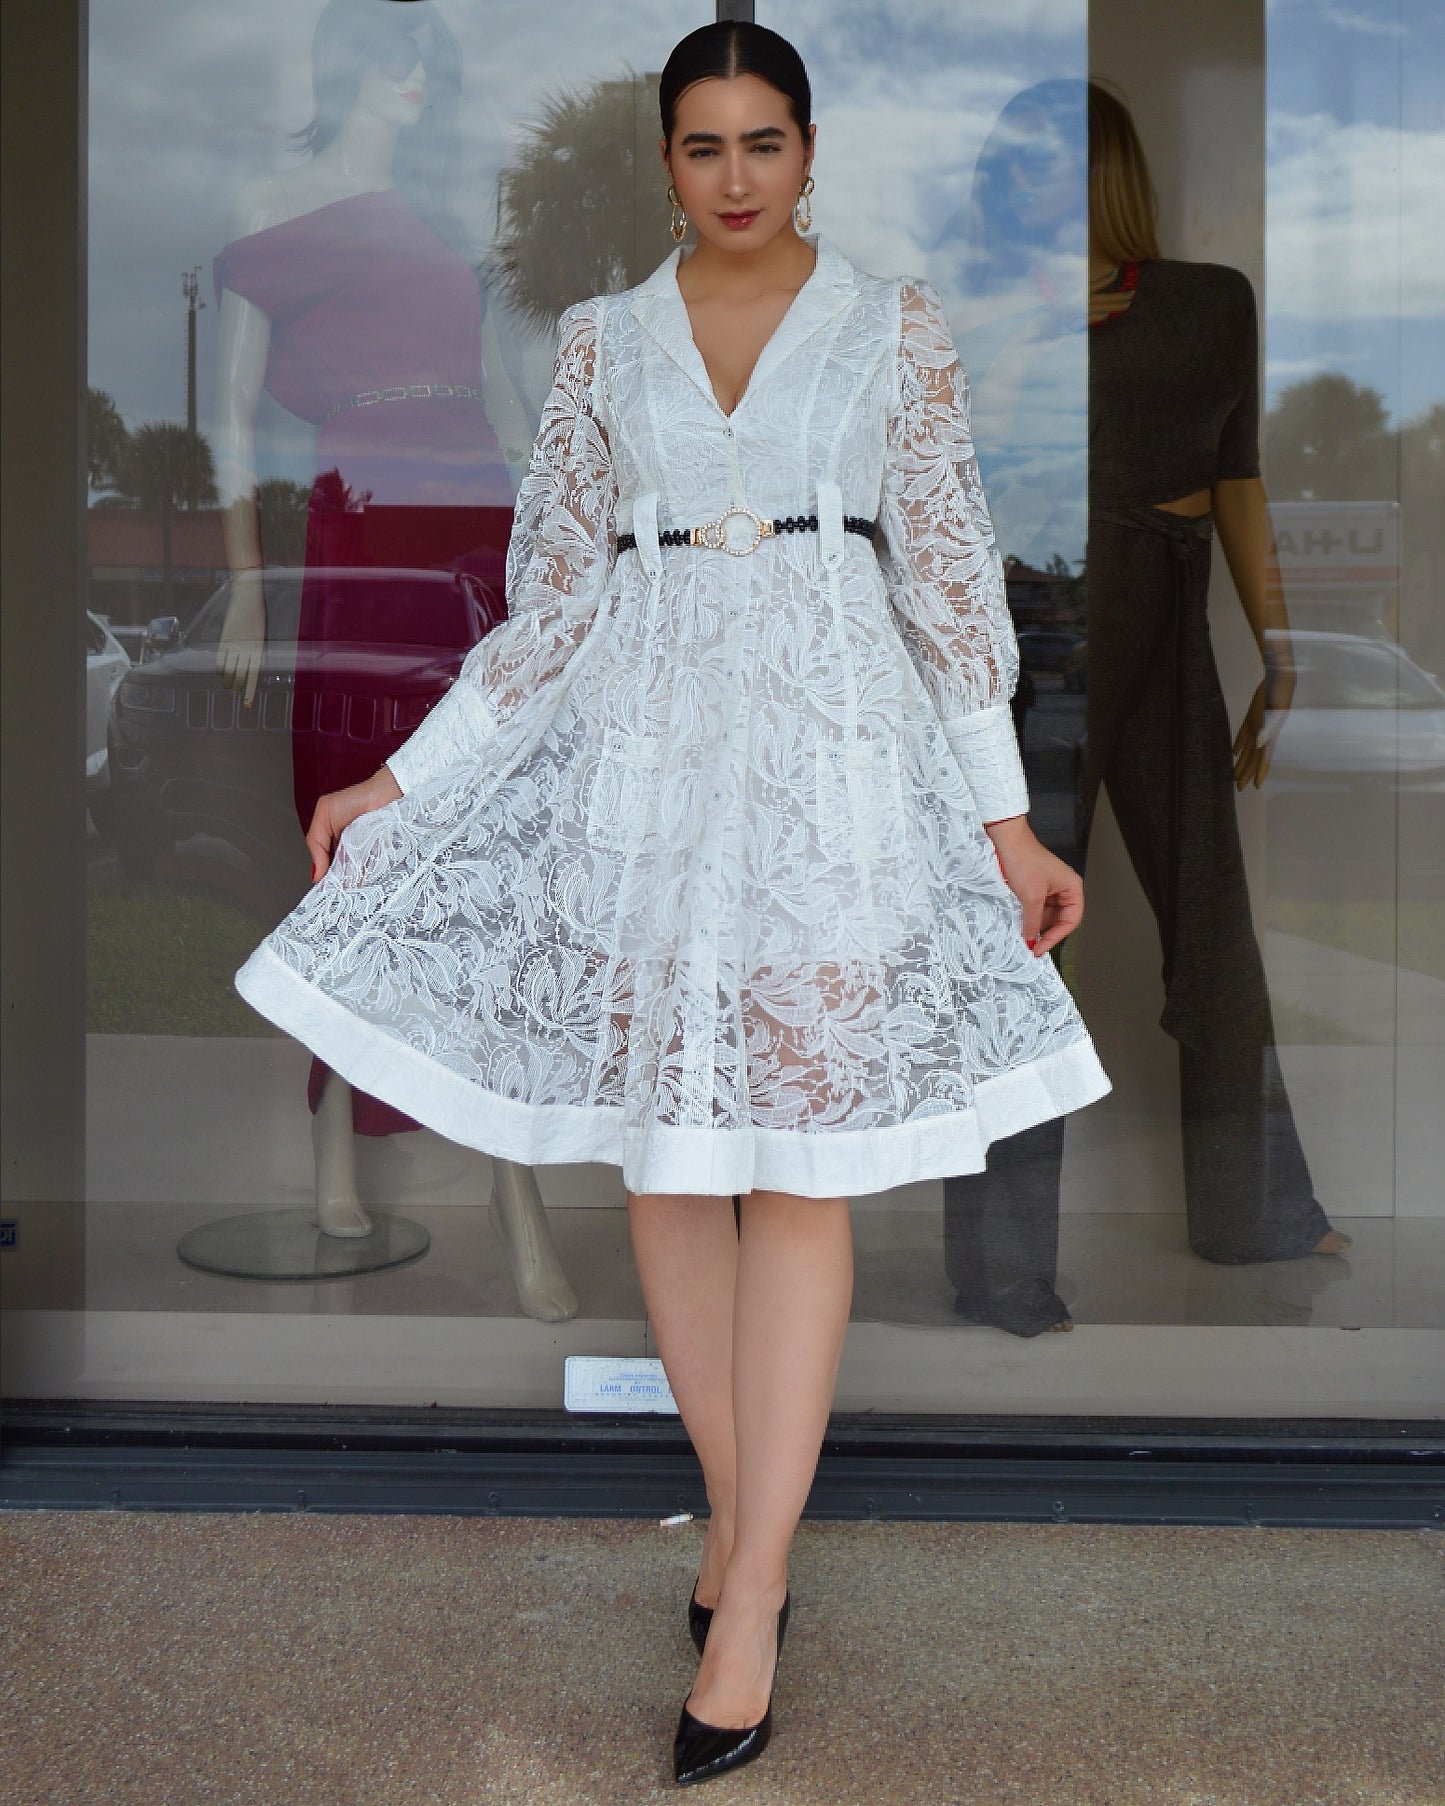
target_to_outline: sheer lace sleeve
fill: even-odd
[[[889,431],[880,516],[888,544],[885,574],[902,638],[939,712],[948,741],[969,783],[985,822],[1027,812],[1029,799],[1009,703],[1018,679],[1018,649],[1005,598],[1003,571],[981,485],[969,423],[969,389],[935,290],[925,282],[905,281],[901,286],[901,326],[897,388]]]
[[[558,676],[587,634],[601,602],[615,557],[616,490],[608,440],[593,403],[598,341],[595,303],[580,303],[563,313],[552,387],[545,404],[526,477],[519,488],[506,566],[507,620],[493,629],[468,655],[453,686],[387,764],[404,794],[451,766],[475,759],[489,739],[534,696]]]

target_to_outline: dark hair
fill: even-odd
[[[811,90],[804,64],[795,47],[778,33],[749,21],[729,20],[705,25],[683,37],[670,53],[660,78],[659,103],[664,139],[670,149],[678,99],[685,89],[704,79],[755,75],[787,98],[792,116],[805,140],[811,121]]]
[[[393,170],[397,188],[426,222],[455,247],[462,236],[450,202],[458,161],[458,102],[462,60],[457,42],[430,0],[328,0],[314,27],[311,52],[314,110],[310,123],[293,135],[301,152],[314,157],[332,141],[355,104],[364,72],[409,38],[427,75],[427,107],[415,126],[399,136]]]

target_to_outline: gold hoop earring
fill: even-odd
[[[815,187],[813,178],[809,174],[793,210],[796,229],[800,234],[808,232],[812,224],[812,215],[810,199]]]
[[[666,196],[671,204],[670,232],[675,243],[681,244],[685,238],[688,221],[687,216],[676,193],[674,185],[669,183]]]

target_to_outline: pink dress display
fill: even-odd
[[[317,426],[317,473],[309,499],[298,643],[324,649],[322,656],[298,661],[292,720],[294,792],[298,821],[307,828],[319,796],[369,777],[416,727],[387,688],[385,647],[437,643],[439,635],[456,634],[460,614],[438,618],[433,582],[407,584],[406,571],[467,570],[488,581],[500,595],[512,519],[513,490],[481,398],[481,299],[476,272],[391,188],[340,199],[230,242],[213,261],[216,297],[227,287],[269,316],[272,332],[264,387],[283,408]],[[363,1091],[354,1092],[356,1132],[380,1135],[418,1126],[413,1118]],[[378,567],[396,572],[378,611],[375,584],[360,586],[346,573]],[[314,1111],[328,1067],[314,1059],[308,1094]],[[359,710],[365,713],[367,733],[354,731]]]

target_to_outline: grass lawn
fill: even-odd
[[[132,884],[91,884],[88,895],[87,1030],[92,1033],[272,1037],[279,1033],[235,994],[233,973],[274,924],[207,890],[160,882]]]
[[[92,884],[88,899],[87,1024],[88,1032],[269,1037],[279,1033],[239,998],[233,987],[233,973],[275,923],[205,889],[166,882]],[[1264,919],[1270,927],[1413,971],[1445,979],[1445,939],[1425,902],[1326,902],[1273,897],[1265,906]],[[1058,965],[1067,988],[1075,990],[1075,950],[1071,936],[1058,951]],[[1318,1039],[1318,1023],[1302,1020],[1280,1039]]]

